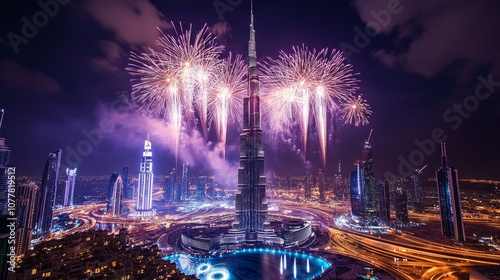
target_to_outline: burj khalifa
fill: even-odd
[[[233,230],[245,231],[245,239],[248,241],[257,240],[259,234],[269,230],[268,213],[268,205],[266,199],[266,179],[264,175],[264,153],[262,147],[262,136],[260,106],[259,79],[258,71],[256,63],[256,48],[253,11],[252,6],[251,16],[249,49],[248,86],[247,96],[243,99],[243,130],[240,136],[240,165],[238,169],[238,191],[235,197],[235,211],[236,217],[233,226]]]

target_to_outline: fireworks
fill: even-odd
[[[217,135],[219,141],[222,145],[222,157],[225,158],[225,151],[227,131],[228,122],[229,120],[241,122],[242,102],[246,87],[245,75],[247,71],[247,67],[239,55],[234,58],[230,52],[228,58],[224,59],[214,70],[213,78],[210,88],[212,93],[209,99],[209,105],[210,119],[215,125]]]
[[[345,121],[346,124],[354,124],[355,126],[364,125],[368,124],[368,118],[372,112],[368,103],[363,99],[361,95],[360,95],[355,98],[347,100],[343,105],[342,109],[340,111],[342,117]]]
[[[213,125],[219,142],[223,148],[221,157],[225,158],[228,121],[241,123],[242,101],[246,88],[246,78],[247,67],[240,56],[234,56],[230,53],[226,59],[219,59],[224,47],[216,44],[215,38],[205,26],[193,37],[192,26],[185,30],[180,26],[172,35],[164,34],[157,40],[161,51],[151,49],[146,53],[139,54],[131,53],[130,63],[127,69],[132,77],[132,93],[133,99],[171,124],[174,130],[176,163],[177,160],[181,127],[185,126],[189,131],[198,125],[206,141],[209,128]],[[262,65],[262,82],[265,95],[262,99],[267,123],[275,134],[299,127],[305,159],[310,123],[315,123],[324,168],[326,161],[328,116],[339,114],[347,124],[366,125],[372,112],[366,101],[356,94],[358,80],[350,64],[345,64],[341,51],[324,49],[319,51],[302,46],[293,48],[291,54],[281,51],[277,59],[268,58]]]
[[[176,35],[164,35],[158,39],[158,45],[163,49],[161,52],[150,49],[149,53],[138,54],[132,53],[129,65],[127,69],[132,77],[132,94],[134,99],[145,107],[171,123],[174,129],[176,162],[177,162],[180,132],[183,118],[189,128],[196,123],[194,116],[196,111],[205,140],[207,136],[208,97],[209,83],[219,62],[218,58],[224,46],[218,46],[214,38],[205,25],[193,38],[191,25],[188,30],[184,30],[181,25],[180,30],[174,29]]]
[[[274,131],[286,130],[298,123],[302,137],[303,154],[305,159],[308,136],[309,122],[311,118],[315,121],[321,152],[324,168],[326,165],[327,125],[327,113],[334,114],[342,107],[345,102],[352,99],[357,89],[357,80],[350,64],[345,64],[341,51],[324,49],[317,51],[303,47],[293,47],[293,51],[290,55],[281,50],[278,59],[268,59],[263,66],[263,83],[269,94],[263,99],[268,113],[267,120]]]

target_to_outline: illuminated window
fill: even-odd
[[[31,275],[35,275],[37,272],[37,270],[36,269],[32,269]]]

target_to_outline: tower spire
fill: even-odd
[[[1,130],[4,114],[4,109],[0,109],[0,128]]]
[[[250,32],[249,51],[249,67],[256,67],[256,50],[255,33],[254,24],[253,5],[253,1],[251,1],[251,15]],[[252,73],[253,75],[253,70]]]

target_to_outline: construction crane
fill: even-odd
[[[372,135],[373,131],[373,129],[371,129],[368,137],[366,141],[365,139],[365,145],[368,145]]]
[[[423,166],[421,169],[417,169],[415,170],[417,174],[421,174],[422,172],[428,165]]]

